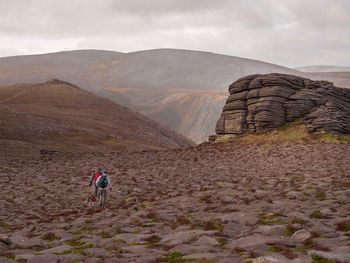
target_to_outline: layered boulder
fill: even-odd
[[[229,86],[229,95],[220,118],[217,123],[216,128],[217,135],[230,134],[237,135],[245,133],[255,133],[273,130],[286,123],[301,119],[307,126],[310,132],[317,132],[324,131],[339,134],[350,134],[350,89],[335,87],[332,82],[324,81],[315,81],[297,76],[272,73],[274,74],[254,75],[250,75],[239,79]]]

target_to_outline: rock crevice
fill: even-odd
[[[272,73],[273,74],[255,75],[250,75],[242,78],[236,81],[229,86],[229,96],[223,109],[221,116],[216,125],[216,132],[218,135],[227,134],[235,134],[237,135],[250,132],[255,133],[273,130],[288,122],[292,122],[301,118],[311,132],[318,132],[323,131],[341,134],[350,134],[350,89],[334,87],[333,83],[326,81],[316,81],[292,75]]]

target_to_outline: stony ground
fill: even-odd
[[[350,145],[315,142],[245,145],[234,143],[207,144],[188,149],[164,151],[147,151],[128,154],[85,155],[77,156],[43,155],[41,159],[1,161],[0,170],[0,262],[11,262],[15,260],[22,262],[200,262],[311,262],[313,256],[313,262],[350,262]],[[97,207],[89,208],[85,201],[91,189],[87,186],[92,171],[99,166],[105,167],[110,173],[114,188],[104,209]],[[325,257],[330,261],[321,261]]]

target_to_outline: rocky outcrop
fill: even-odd
[[[227,134],[241,134],[249,132],[254,133],[274,130],[284,124],[290,122],[300,119],[307,125],[309,131],[314,132],[324,131],[339,134],[350,134],[350,89],[334,87],[333,83],[326,81],[313,81],[309,79],[291,75],[272,73],[274,74],[256,75],[247,76],[238,80],[229,86],[229,96],[223,109],[222,114],[216,125],[216,132],[218,135]]]

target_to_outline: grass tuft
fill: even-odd
[[[350,135],[337,135],[329,133],[324,133],[320,135],[319,138],[321,141],[329,143],[340,143],[349,144],[350,142]]]
[[[313,212],[310,216],[310,218],[323,219],[328,219],[328,216],[323,214],[319,211],[318,212],[317,210]]]
[[[222,232],[224,228],[224,226],[221,222],[220,220],[214,219],[213,220],[207,221],[196,220],[191,224],[192,229],[202,229],[206,231],[215,230]]]
[[[102,238],[106,239],[111,238],[114,236],[109,232],[108,232],[103,231],[98,234],[101,238]]]
[[[11,225],[1,220],[0,221],[0,228],[7,229],[11,228]]]
[[[337,223],[336,228],[339,231],[346,232],[350,232],[350,221],[345,221]]]
[[[260,217],[258,221],[258,224],[265,225],[273,225],[286,224],[286,221],[283,219],[279,218],[280,214],[260,214]]]
[[[241,136],[235,136],[228,134],[219,136],[216,141],[219,142],[224,142],[231,141],[239,143],[248,144],[259,144],[263,143],[266,144],[286,142],[304,141],[313,140],[317,140],[328,143],[343,143],[350,144],[350,135],[337,135],[327,132],[317,134],[309,132],[307,125],[303,123],[303,119],[301,118],[292,122],[288,122],[282,125],[274,131],[269,132],[257,133],[245,134]]]
[[[54,233],[50,232],[45,234],[40,238],[43,240],[45,240],[51,242],[55,240],[59,240],[60,238]]]
[[[165,262],[170,263],[182,263],[187,261],[183,258],[183,254],[182,254],[179,252],[173,252],[165,256]]]
[[[310,263],[336,263],[336,261],[331,260],[318,256],[312,256],[312,262]]]
[[[156,235],[153,235],[145,239],[146,243],[147,241],[147,247],[150,248],[154,248],[159,246],[159,243],[161,239],[160,237]]]

